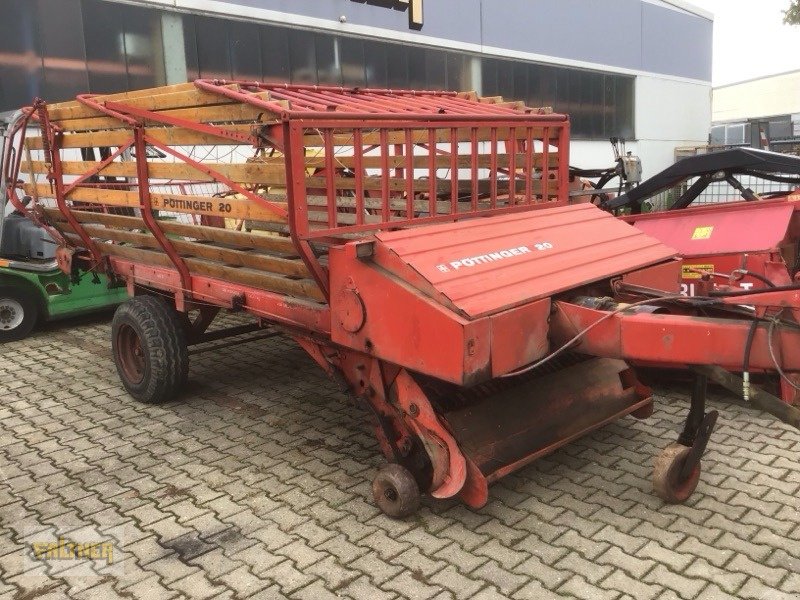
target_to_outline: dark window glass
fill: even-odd
[[[3,3],[3,14],[0,20],[0,39],[3,45],[2,57],[0,57],[0,111],[11,110],[31,103],[33,98],[42,94],[40,86],[42,71],[41,53],[35,8],[35,4],[31,2],[15,2],[6,7],[7,3]]]
[[[490,58],[483,58],[481,62],[483,87],[482,92],[484,96],[500,95],[509,100],[522,100],[534,107],[551,107],[555,110],[570,115],[573,138],[602,139],[614,136],[634,139],[634,78],[577,69]]]
[[[483,96],[494,96],[498,94],[498,68],[500,61],[496,59],[483,59],[481,69],[482,75],[481,80]]]
[[[381,89],[390,87],[388,65],[389,47],[387,44],[370,40],[363,40],[363,46],[364,50],[366,85],[371,88],[379,88]]]
[[[447,89],[455,91],[473,91],[470,74],[470,57],[463,54],[452,52],[447,53]]]
[[[341,67],[339,59],[339,52],[337,46],[337,41],[333,36],[326,34],[315,34],[315,48],[317,71],[317,79],[318,83],[323,84],[340,86],[342,82]]]
[[[253,24],[233,20],[230,24],[229,33],[229,39],[232,74],[233,78],[243,80],[260,80],[262,74],[259,27]]]
[[[529,88],[528,84],[529,74],[529,65],[521,62],[513,62],[513,94],[509,97],[518,100],[526,101],[529,97]]]
[[[388,54],[388,83],[390,88],[397,89],[406,89],[410,87],[409,70],[409,54],[407,46],[390,44],[386,46]]]
[[[414,89],[425,89],[428,87],[426,62],[427,62],[425,49],[417,47],[408,47],[408,72],[409,76],[408,87]]]
[[[195,21],[199,77],[208,78],[231,79],[232,73],[230,55],[230,46],[228,38],[228,31],[230,23],[209,17],[198,16]]]
[[[338,38],[342,83],[346,86],[366,87],[367,83],[365,71],[365,61],[364,42],[358,39],[346,37]]]
[[[556,103],[557,81],[556,75],[558,70],[554,67],[543,65],[530,65],[529,74],[529,94],[530,102],[538,107],[554,107]]]
[[[318,83],[317,76],[316,54],[315,47],[315,33],[301,30],[289,30],[289,50],[291,81],[293,83],[305,83],[314,84]]]
[[[92,92],[99,93],[119,92],[128,89],[128,82],[125,52],[125,37],[124,24],[117,9],[130,7],[92,0],[83,0],[83,22],[86,39],[92,41],[86,47],[89,81]]]
[[[289,48],[288,33],[286,29],[270,26],[261,26],[260,31],[263,80],[269,82],[290,82],[291,74],[289,58]]]
[[[186,55],[187,75],[187,80],[193,80],[200,77],[198,50],[197,43],[196,20],[194,15],[185,15],[182,17],[184,33],[184,46]]]
[[[603,105],[604,127],[604,132],[617,131],[619,126],[617,122],[616,99],[616,77],[608,74],[604,76],[604,100]]]
[[[98,0],[82,0],[83,27],[85,39],[89,41],[85,44],[90,88],[94,93],[115,92],[131,89],[151,87],[164,82],[164,72],[159,11],[122,4],[102,2]]]
[[[509,100],[515,99],[514,78],[514,63],[510,61],[499,60],[496,67],[497,79],[497,84],[496,91],[493,95],[501,96]]]
[[[425,69],[427,89],[440,90],[446,89],[447,85],[447,60],[446,53],[440,50],[428,49],[425,52]]]
[[[125,54],[128,79],[127,89],[142,89],[165,84],[164,73],[163,45],[161,35],[161,23],[159,11],[126,5],[114,5],[116,9],[116,17],[122,24],[123,33],[122,37]]]
[[[38,0],[39,38],[41,45],[44,67],[43,96],[50,101],[60,101],[72,98],[76,95],[90,91],[86,61],[81,5],[79,0]]]

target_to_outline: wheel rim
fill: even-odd
[[[397,503],[399,496],[397,490],[391,486],[387,486],[384,492],[384,497],[391,503]]]
[[[135,329],[129,325],[123,324],[119,329],[117,333],[116,345],[119,363],[126,379],[132,384],[138,384],[143,380],[146,363],[144,351],[141,339]]]
[[[0,301],[0,330],[5,331],[9,331],[15,329],[21,325],[24,319],[24,308],[19,302],[11,298],[2,298]]]

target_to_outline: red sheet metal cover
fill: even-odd
[[[750,252],[770,250],[779,246],[786,236],[795,207],[787,203],[764,205],[754,204],[720,205],[694,210],[675,211],[653,214],[636,221],[635,226],[642,231],[677,249],[683,256],[691,256]]]
[[[675,251],[590,204],[585,204],[468,220],[456,223],[380,233],[375,236],[402,260],[415,270],[468,316],[477,317],[497,312],[525,302],[547,297],[595,281],[667,260],[675,255]]]

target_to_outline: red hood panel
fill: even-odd
[[[717,205],[702,211],[673,211],[653,214],[636,221],[635,227],[673,247],[685,257],[761,251],[770,250],[779,246],[786,237],[795,208],[791,203],[764,205],[754,204]]]
[[[379,240],[468,316],[477,317],[501,311],[516,305],[546,297],[596,281],[657,263],[672,258],[676,252],[631,226],[589,204],[538,210],[377,234]]]

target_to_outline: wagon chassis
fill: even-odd
[[[39,100],[22,112],[12,131],[22,141],[16,154],[7,148],[2,165],[5,191],[16,208],[54,232],[63,268],[71,270],[73,261],[123,280],[134,299],[113,324],[115,345],[138,344],[145,361],[131,358],[137,378],[148,369],[164,367],[164,379],[143,390],[117,361],[123,384],[142,401],[163,401],[177,394],[188,371],[188,346],[244,333],[245,328],[206,332],[221,308],[251,313],[261,325],[289,335],[323,368],[370,408],[379,445],[391,464],[378,472],[373,487],[375,500],[388,515],[405,516],[417,508],[420,490],[438,498],[458,496],[473,508],[487,503],[488,484],[595,428],[626,415],[645,417],[653,410],[651,394],[629,366],[697,367],[710,364],[726,372],[741,369],[741,347],[748,346],[751,370],[781,371],[785,402],[757,394],[762,406],[797,427],[800,413],[792,404],[800,370],[800,288],[791,287],[684,300],[674,293],[681,269],[670,250],[590,205],[568,206],[568,121],[565,116],[470,94],[335,88],[201,80],[186,86],[112,96],[79,95],[76,103],[50,106]],[[683,433],[656,461],[655,490],[668,502],[683,502],[697,486],[700,460],[718,415],[705,410],[706,373],[700,373]],[[152,192],[165,173],[183,172],[177,166],[228,189],[223,199]],[[182,144],[244,144],[256,149],[252,164],[212,166],[175,147]],[[63,150],[88,146],[107,148],[95,164],[62,161]],[[158,215],[166,209],[199,214],[200,224],[165,221]],[[164,366],[147,353],[150,342],[177,349]],[[589,248],[598,255],[589,265],[562,261]],[[525,393],[526,375],[535,374],[541,399],[533,401]],[[491,394],[460,405],[456,398],[492,386]],[[245,222],[264,223],[265,236],[241,230]],[[164,165],[148,158],[148,148],[177,161]],[[24,137],[31,119],[38,121],[41,138]],[[497,262],[503,265],[495,288],[487,268]],[[149,310],[164,331],[145,330]],[[30,180],[19,180],[25,146]],[[24,190],[35,197],[29,210],[17,195]],[[558,366],[566,350],[581,358]],[[432,382],[447,392],[437,397],[426,387]],[[642,281],[664,283],[658,290],[642,287]],[[57,207],[45,207],[39,197],[53,197]],[[226,216],[239,221],[234,230],[225,227]],[[40,162],[30,159],[31,148],[44,154]],[[768,331],[751,323],[771,323]]]

